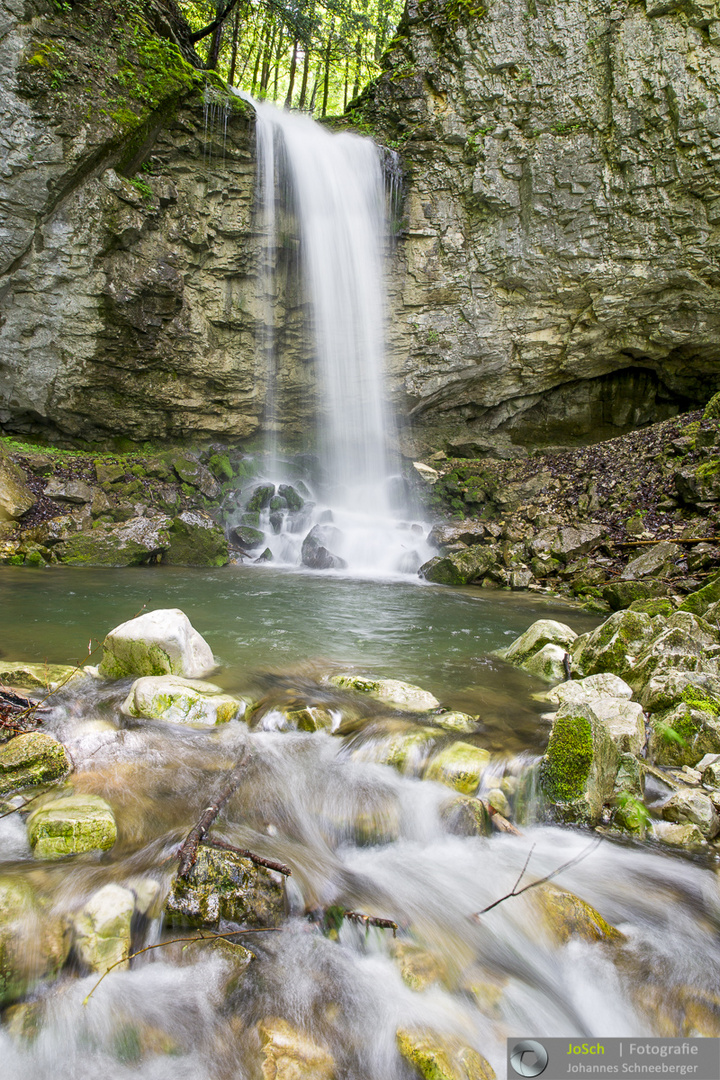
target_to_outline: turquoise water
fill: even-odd
[[[531,696],[542,686],[487,655],[508,643],[538,618],[557,618],[582,633],[598,621],[571,605],[523,594],[338,578],[265,568],[234,566],[212,571],[154,567],[132,569],[0,568],[0,651],[6,659],[68,663],[85,659],[90,639],[95,649],[113,626],[153,608],[180,607],[208,640],[222,668],[215,679],[234,691],[252,690],[265,673],[311,679],[345,668],[420,684],[449,706],[480,715],[497,734],[494,748],[514,750],[536,748],[545,737],[545,725],[537,729],[538,706]]]

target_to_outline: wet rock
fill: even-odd
[[[454,788],[464,794],[471,795],[476,792],[483,774],[490,760],[489,751],[469,743],[456,742],[442,750],[429,761],[424,770],[423,778],[440,782]]]
[[[460,795],[443,805],[441,809],[441,817],[446,829],[453,834],[463,836],[489,836],[492,831],[490,816],[482,800],[466,795]]]
[[[96,522],[92,528],[73,533],[55,546],[55,552],[61,562],[71,565],[122,566],[142,565],[158,557],[170,546],[169,526],[172,520],[164,515],[152,518],[134,517],[122,523],[114,524],[102,521]]]
[[[442,551],[459,543],[469,546],[481,543],[485,535],[485,528],[481,523],[470,521],[455,525],[435,525],[431,530],[428,536],[428,542]]]
[[[366,677],[349,674],[340,674],[330,678],[330,683],[341,688],[367,694],[374,698],[391,703],[399,708],[420,712],[427,712],[440,707],[440,702],[431,694],[416,686],[398,680],[386,679],[370,679]]]
[[[683,703],[665,712],[655,713],[651,716],[651,731],[648,743],[648,751],[651,761],[659,765],[670,766],[693,766],[706,754],[720,752],[720,719],[715,711]]]
[[[251,512],[257,512],[266,509],[275,493],[275,486],[271,484],[264,484],[256,486],[247,505],[247,510]]]
[[[303,541],[301,552],[301,562],[310,569],[320,570],[335,569],[343,569],[347,567],[346,561],[334,554],[331,549],[338,546],[342,543],[342,533],[332,525],[315,525],[308,534]]]
[[[231,530],[230,534],[230,538],[233,543],[244,550],[251,551],[260,547],[265,541],[265,534],[259,529],[247,525],[243,525]]]
[[[654,838],[665,844],[684,847],[695,847],[705,843],[703,835],[696,824],[678,824],[665,821],[655,821],[651,824]]]
[[[159,609],[141,615],[118,626],[107,635],[103,644],[103,654],[99,669],[101,675],[112,680],[130,676],[153,676],[171,674],[189,678],[200,678],[213,670],[216,666],[210,647],[192,626],[187,616],[180,609]]]
[[[720,600],[720,573],[716,573],[707,584],[700,589],[688,595],[680,605],[680,610],[687,611],[700,616],[706,614],[709,608]]]
[[[270,548],[266,547],[263,551],[254,561],[257,564],[264,563],[268,563],[274,561],[274,557],[272,552]]]
[[[174,454],[167,454],[165,459],[171,466],[180,480],[189,485],[198,489],[202,495],[209,499],[217,499],[220,493],[220,487],[212,473],[196,459],[188,455]]]
[[[338,1080],[334,1059],[328,1049],[297,1030],[283,1019],[277,1018],[269,1018],[258,1024],[258,1029],[263,1056],[262,1071],[263,1080]]]
[[[619,753],[605,725],[598,717],[590,705],[570,703],[562,707],[555,716],[547,749],[540,766],[539,775],[541,790],[554,806],[556,815],[562,821],[595,825],[600,821],[603,806],[611,800],[619,761]]]
[[[601,526],[593,525],[576,527],[550,528],[539,532],[530,544],[531,555],[539,557],[547,555],[564,563],[569,563],[590,552],[602,544],[607,535],[607,530]]]
[[[53,479],[48,482],[44,491],[45,496],[56,501],[65,502],[76,505],[83,505],[92,502],[96,493],[94,489],[84,482],[77,480],[63,480]]]
[[[667,591],[667,587],[661,582],[633,581],[622,581],[618,580],[607,584],[601,587],[600,594],[603,600],[615,611],[627,609],[639,601],[645,601],[662,596]]]
[[[36,498],[27,482],[25,474],[21,468],[11,461],[4,448],[0,446],[0,522],[10,521],[18,519],[35,504]]]
[[[577,634],[568,626],[554,620],[542,619],[532,624],[529,628],[506,649],[497,654],[507,661],[517,666],[524,666],[527,661],[536,654],[547,644],[561,647],[564,655],[565,651],[570,649],[577,638]]]
[[[370,758],[378,763],[392,766],[401,772],[416,774],[420,773],[430,752],[438,740],[438,731],[433,728],[414,728],[394,734],[378,743],[374,744],[369,754],[364,747],[358,756]]]
[[[431,951],[411,941],[394,940],[391,946],[391,953],[400,972],[403,981],[411,989],[418,992],[422,992],[433,984],[447,984],[449,980],[449,971],[442,957]]]
[[[539,908],[546,926],[557,944],[562,945],[574,938],[578,938],[589,943],[605,942],[618,945],[626,940],[625,936],[603,918],[597,910],[574,894],[558,888],[551,884],[546,884],[533,891],[533,900]]]
[[[39,664],[5,661],[0,658],[0,682],[16,688],[28,690],[53,690],[80,674],[82,670],[67,665],[51,664]]]
[[[292,511],[298,511],[302,509],[305,501],[299,493],[292,485],[282,484],[278,488],[278,495],[285,500],[287,507]]]
[[[315,732],[323,730],[330,731],[333,726],[333,717],[329,710],[318,707],[309,706],[298,710],[284,710],[283,714],[291,729],[309,732]]]
[[[461,585],[465,583],[463,576],[452,560],[448,557],[442,557],[436,556],[420,566],[418,573],[421,578],[432,583],[447,585]]]
[[[632,688],[625,682],[617,676],[610,673],[601,673],[577,680],[571,680],[563,683],[547,693],[547,699],[559,705],[581,700],[588,700],[594,697],[605,696],[612,698],[631,699],[633,694]]]
[[[448,731],[459,733],[470,733],[476,731],[479,726],[479,717],[475,717],[461,712],[447,712],[437,716],[437,722],[439,726]]]
[[[75,952],[82,963],[92,971],[102,974],[117,963],[119,967],[128,966],[117,962],[126,960],[130,953],[131,945],[131,922],[135,905],[135,897],[131,891],[111,882],[95,892],[73,918]]]
[[[710,798],[705,794],[699,791],[686,789],[675,792],[661,808],[662,816],[664,820],[680,824],[693,824],[697,826],[705,839],[713,839],[720,831],[720,821]]]
[[[643,687],[639,699],[644,709],[651,713],[655,713],[669,710],[681,704],[686,704],[693,708],[720,716],[720,677],[707,673],[668,669],[652,676]]]
[[[626,678],[631,673],[637,656],[656,633],[658,629],[657,621],[642,613],[623,610],[613,614],[593,632],[577,638],[572,646],[572,670],[582,677],[607,672]]]
[[[0,795],[32,786],[51,783],[67,774],[73,766],[62,744],[47,734],[40,732],[30,732],[15,737],[0,747]]]
[[[126,472],[125,466],[117,462],[112,462],[96,461],[95,466],[95,472],[98,483],[111,485],[123,479]]]
[[[70,795],[47,802],[30,814],[27,821],[28,837],[36,859],[56,859],[83,852],[110,850],[117,838],[117,827],[111,807],[98,795]]]
[[[62,919],[50,915],[27,881],[16,877],[0,876],[0,1007],[20,998],[32,990],[40,980],[52,977],[59,971],[67,958],[70,946],[70,937],[67,926]]]
[[[717,671],[717,665],[707,660],[702,645],[694,634],[689,634],[677,627],[668,627],[649,641],[637,655],[632,672],[627,674],[628,682],[639,692],[653,676],[667,670],[703,671],[709,668]]]
[[[424,463],[420,462],[413,462],[413,467],[417,473],[421,480],[432,486],[432,485],[436,484],[440,477],[439,471]]]
[[[666,576],[674,566],[675,562],[684,554],[680,546],[670,542],[661,542],[654,545],[642,554],[631,560],[622,572],[622,580],[631,581],[650,576]]]
[[[228,561],[228,545],[223,531],[209,515],[196,511],[186,511],[175,517],[169,530],[170,548],[163,553],[162,562],[167,565],[202,566],[224,566]]]
[[[565,648],[559,645],[546,644],[537,652],[525,660],[520,666],[531,675],[545,682],[552,683],[560,681],[566,677],[565,663],[567,654]]]
[[[396,1036],[398,1048],[402,1056],[412,1065],[423,1080],[495,1080],[495,1073],[487,1061],[476,1051],[455,1038],[434,1033],[423,1029],[399,1029]]]
[[[169,675],[144,677],[135,682],[121,708],[125,715],[140,718],[160,720],[173,723],[200,725],[213,725],[227,722],[235,717],[242,708],[244,703],[224,693],[220,687],[210,683]]]
[[[166,919],[170,925],[182,924],[193,927],[216,926],[221,919],[254,927],[278,926],[283,919],[285,909],[284,886],[278,875],[254,864],[251,860],[233,854],[200,846],[196,862],[185,879],[175,877],[165,904]]]

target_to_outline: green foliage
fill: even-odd
[[[130,180],[130,182],[137,191],[141,194],[144,199],[149,200],[153,198],[154,194],[152,189],[148,183],[140,178],[136,177]]]

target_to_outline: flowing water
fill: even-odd
[[[164,896],[177,863],[172,853],[247,747],[252,755],[241,784],[212,829],[215,835],[291,866],[283,930],[243,938],[255,957],[243,972],[229,949],[181,943],[147,953],[108,975],[84,1007],[83,1000],[98,979],[77,964],[34,992],[23,1037],[11,1010],[0,1028],[2,1075],[14,1080],[78,1080],[102,1075],[110,1080],[260,1080],[258,1022],[278,1016],[333,1053],[338,1080],[409,1080],[414,1074],[397,1052],[396,1029],[425,1027],[477,1048],[503,1077],[506,1036],[696,1034],[717,1016],[720,900],[716,874],[699,862],[605,839],[589,849],[590,834],[529,823],[518,836],[466,837],[450,834],[443,811],[451,789],[378,763],[376,749],[402,729],[433,722],[369,703],[359,707],[322,680],[333,669],[409,679],[435,692],[445,705],[479,714],[477,730],[467,738],[493,750],[491,775],[515,778],[547,738],[534,683],[486,655],[543,614],[587,630],[592,620],[571,608],[495,593],[359,581],[232,566],[220,572],[0,569],[0,649],[6,658],[65,662],[85,653],[87,642],[146,606],[182,606],[223,663],[218,681],[265,704],[251,719],[202,730],[158,722],[128,720],[118,709],[129,684],[84,683],[53,698],[45,727],[63,739],[75,760],[72,788],[106,797],[119,820],[119,840],[111,851],[48,864],[32,859],[20,814],[0,819],[1,876],[30,881],[54,911],[70,916],[101,884],[146,882]],[[586,858],[562,872],[556,882],[597,907],[626,937],[614,945],[553,937],[533,891],[506,901],[476,922],[470,916],[510,891],[531,852],[526,880],[537,879],[583,852]],[[265,721],[288,703],[326,706],[351,719],[346,735],[269,730]],[[343,923],[335,941],[305,914],[334,904],[395,920],[400,933]],[[158,903],[132,925],[135,949],[184,933],[164,927]],[[400,975],[415,972],[414,990]]]
[[[429,529],[422,522],[409,520],[409,501],[400,480],[398,456],[391,453],[394,423],[384,387],[385,365],[384,255],[387,242],[387,209],[396,179],[394,171],[386,184],[380,151],[371,140],[347,133],[334,134],[303,114],[288,112],[242,94],[255,108],[258,173],[258,220],[261,237],[261,275],[267,327],[259,348],[267,373],[266,422],[269,460],[266,478],[277,484],[289,481],[278,445],[281,425],[276,386],[281,357],[273,323],[279,285],[275,273],[282,221],[292,220],[298,233],[317,386],[317,413],[313,443],[318,452],[310,510],[294,529],[282,521],[273,529],[267,514],[260,523],[274,561],[282,565],[299,565],[303,538],[313,525],[323,529],[321,536],[339,563],[335,567],[361,575],[383,576],[414,573],[432,553],[424,540]]]

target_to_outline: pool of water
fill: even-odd
[[[346,669],[416,683],[435,694],[445,706],[482,716],[488,732],[494,732],[493,748],[516,751],[542,746],[547,725],[537,723],[541,707],[531,696],[543,686],[488,655],[510,642],[538,618],[553,618],[570,624],[579,633],[592,628],[599,620],[571,605],[532,596],[475,588],[457,589],[399,581],[381,582],[233,565],[213,571],[154,567],[112,570],[64,568],[36,571],[24,568],[0,568],[0,654],[10,660],[76,663],[86,658],[90,640],[94,650],[111,628],[147,609],[180,607],[210,644],[221,667],[215,679],[228,689],[258,694],[258,680],[269,674],[313,680],[332,670]]]

